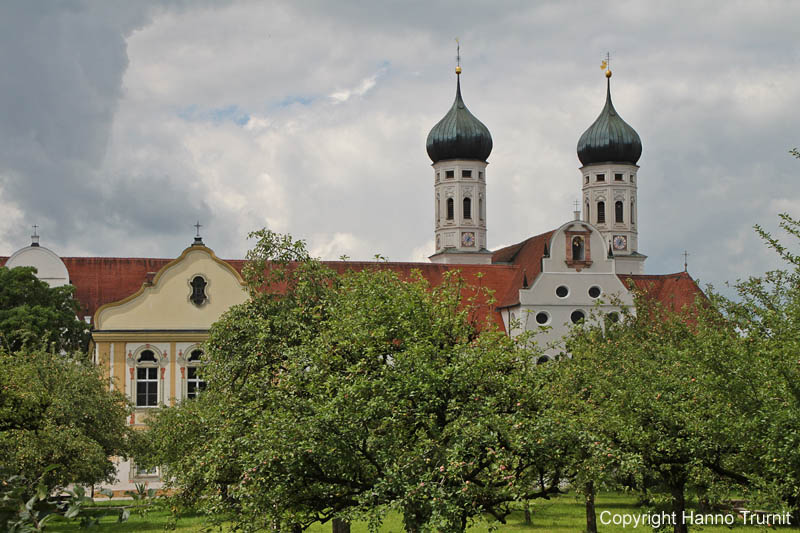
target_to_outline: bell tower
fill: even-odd
[[[455,100],[449,111],[433,128],[428,135],[426,145],[428,154],[433,163],[434,177],[435,252],[429,259],[436,263],[461,264],[490,264],[492,255],[487,248],[486,183],[487,159],[492,149],[492,139],[488,128],[468,110],[462,98],[460,84],[461,67],[459,54],[456,69],[457,83]]]
[[[603,64],[607,81],[607,90],[605,106],[596,120],[581,136],[577,148],[577,153],[582,165],[581,169],[583,220],[596,226],[602,233],[615,258],[617,274],[643,274],[646,256],[638,253],[638,232],[637,225],[638,207],[637,200],[638,168],[637,162],[643,150],[639,134],[618,115],[613,105],[610,92],[611,71],[607,66],[608,58]]]

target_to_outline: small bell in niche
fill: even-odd
[[[192,292],[190,299],[195,305],[200,306],[206,302],[208,298],[205,292],[205,290],[207,283],[202,276],[197,276],[192,279],[190,284],[192,288]]]

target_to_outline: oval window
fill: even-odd
[[[564,298],[568,296],[569,292],[569,290],[567,286],[563,285],[556,287],[556,295],[560,298]]]
[[[593,286],[589,288],[588,293],[590,297],[594,299],[598,298],[601,294],[601,290],[599,286]]]

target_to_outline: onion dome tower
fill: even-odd
[[[582,164],[581,171],[583,206],[583,220],[597,226],[608,242],[615,258],[617,272],[621,274],[643,274],[645,256],[638,253],[637,206],[637,163],[643,150],[639,134],[619,116],[612,102],[610,88],[611,71],[607,60],[602,63],[607,81],[607,89],[605,106],[595,121],[580,137],[577,147],[577,155]]]
[[[449,111],[432,129],[427,138],[427,152],[433,163],[435,204],[435,253],[429,258],[432,262],[454,264],[491,264],[491,252],[487,249],[486,192],[486,173],[487,161],[492,149],[492,139],[488,128],[468,110],[462,98],[460,84],[460,57],[456,68],[457,82],[455,100]]]

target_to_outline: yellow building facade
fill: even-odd
[[[95,313],[92,336],[95,360],[107,377],[110,388],[122,391],[135,407],[129,421],[133,427],[142,428],[146,425],[148,412],[162,404],[171,405],[198,394],[205,386],[198,373],[203,347],[210,327],[231,306],[245,302],[248,296],[243,279],[237,270],[230,264],[216,257],[213,251],[198,242],[146,280],[138,291],[122,300],[101,306]],[[158,470],[147,471],[139,469],[129,461],[118,460],[118,482],[109,488],[116,491],[132,490],[136,483],[148,482],[153,489],[160,486]]]

